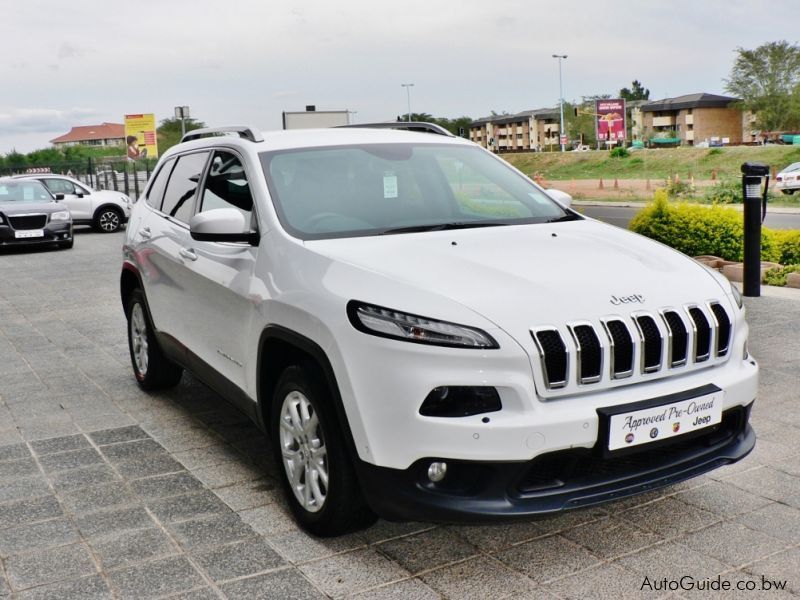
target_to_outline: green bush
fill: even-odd
[[[694,195],[695,189],[690,181],[681,180],[676,177],[674,178],[668,178],[666,181],[666,185],[665,190],[669,198],[681,198]]]
[[[780,286],[785,286],[787,283],[787,276],[789,273],[800,272],[800,265],[792,265],[784,267],[770,269],[765,272],[763,282],[769,285]]]
[[[704,193],[704,199],[708,202],[714,204],[728,204],[743,203],[742,193],[743,195],[741,180],[733,179],[724,179],[707,188]]]
[[[743,218],[741,213],[731,208],[720,206],[709,207],[684,203],[669,203],[666,190],[657,190],[655,194],[655,200],[636,215],[629,226],[631,230],[668,245],[690,256],[705,255],[713,255],[729,260],[741,261],[743,257]],[[800,242],[798,238],[766,229],[762,229],[762,260],[777,261],[796,252],[800,253]]]
[[[772,242],[775,248],[776,261],[783,265],[800,265],[800,230],[769,230],[772,238]]]
[[[610,150],[610,158],[629,158],[630,154],[626,147],[620,146],[621,147],[616,147]]]
[[[715,147],[708,150],[707,156],[713,156],[720,155],[724,152],[721,148]]]

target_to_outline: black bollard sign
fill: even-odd
[[[763,217],[762,206],[766,207],[767,190],[769,173],[769,166],[763,163],[747,162],[741,165],[743,189],[744,211],[744,243],[743,292],[745,296],[756,297],[760,296],[761,276],[761,225]],[[762,198],[762,181],[766,177]]]

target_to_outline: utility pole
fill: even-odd
[[[407,121],[410,122],[411,120],[411,115],[410,92],[410,88],[414,86],[414,83],[404,83],[400,87],[405,87],[407,92],[407,106],[408,104]]]
[[[559,86],[560,108],[560,140],[561,152],[565,152],[565,142],[564,138],[565,134],[564,125],[563,98],[562,73],[562,59],[567,60],[567,55],[553,54],[552,57],[558,59],[559,71]]]

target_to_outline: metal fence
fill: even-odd
[[[133,199],[137,199],[144,189],[155,164],[153,160],[132,161],[125,159],[89,158],[78,161],[63,162],[45,165],[10,167],[0,168],[0,176],[4,176],[29,173],[37,173],[42,174],[51,173],[71,176],[93,188],[121,191]]]

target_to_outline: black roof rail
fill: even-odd
[[[437,124],[425,122],[405,121],[400,122],[384,122],[361,124],[356,124],[337,126],[344,128],[364,128],[387,129],[396,129],[437,134],[451,137],[455,137],[453,134],[443,127]]]
[[[239,135],[239,137],[246,139],[252,142],[260,142],[265,140],[258,128],[245,126],[222,126],[224,127],[203,128],[192,130],[183,135],[181,139],[181,143],[213,135],[234,133]]]

